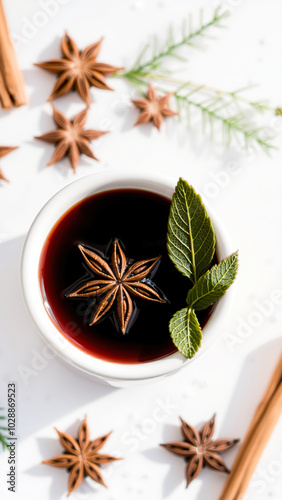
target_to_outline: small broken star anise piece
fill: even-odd
[[[49,166],[61,160],[66,156],[68,156],[74,172],[78,163],[80,154],[84,154],[91,158],[97,160],[90,147],[90,141],[98,138],[108,132],[89,129],[85,130],[84,127],[87,117],[87,108],[75,116],[74,120],[70,120],[53,106],[53,118],[58,127],[56,130],[53,130],[35,138],[51,143],[56,144],[56,148],[52,158],[47,165]]]
[[[200,473],[204,465],[206,465],[213,469],[224,472],[229,473],[230,471],[227,467],[219,454],[224,452],[235,445],[240,439],[218,439],[213,441],[211,440],[214,432],[215,420],[215,415],[213,418],[204,425],[202,430],[200,433],[193,427],[180,418],[182,425],[182,431],[184,436],[184,440],[160,445],[170,451],[187,459],[188,462],[186,474],[187,480],[187,487]]]
[[[78,435],[78,439],[73,438],[71,435],[61,432],[56,429],[61,443],[65,450],[62,454],[41,462],[45,464],[67,469],[70,475],[69,480],[69,488],[68,497],[82,482],[84,477],[88,476],[98,483],[106,487],[101,472],[101,464],[110,463],[117,460],[121,460],[121,458],[117,458],[110,455],[97,453],[103,447],[111,433],[103,436],[91,442],[89,438],[89,431],[86,419],[86,416],[79,429]]]
[[[154,87],[149,83],[147,95],[147,98],[143,98],[137,99],[132,101],[137,108],[141,110],[139,117],[135,124],[135,125],[143,124],[152,121],[155,126],[159,131],[164,118],[171,116],[178,115],[178,113],[167,106],[170,99],[173,94],[171,93],[167,93],[160,97],[158,97],[157,93]]]
[[[66,94],[73,90],[77,91],[88,107],[90,104],[89,90],[92,85],[102,89],[113,90],[106,84],[105,76],[113,73],[124,68],[122,68],[99,62],[96,60],[101,48],[103,38],[97,42],[86,47],[83,51],[79,51],[74,41],[66,33],[61,42],[61,49],[63,57],[60,59],[56,59],[40,63],[36,63],[35,65],[59,76],[49,100],[51,101],[58,97]]]
[[[12,151],[18,148],[17,147],[17,146],[12,147],[6,146],[0,146],[0,158],[1,158],[8,154]],[[3,172],[1,168],[0,169],[0,180],[2,180],[8,182],[10,182],[9,181]]]
[[[102,297],[96,304],[89,327],[101,319],[116,305],[116,317],[120,330],[124,335],[127,331],[128,327],[133,311],[133,298],[162,303],[166,303],[166,299],[158,292],[151,281],[147,279],[161,258],[162,257],[153,258],[139,261],[129,264],[118,240],[115,239],[113,245],[110,264],[98,254],[79,245],[78,247],[82,255],[87,266],[100,279],[91,279],[81,285],[73,292],[67,295],[68,298],[78,298],[83,297],[88,298]]]

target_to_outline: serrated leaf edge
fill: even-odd
[[[202,330],[195,312],[193,308],[188,308],[188,307],[180,310],[175,313],[171,319],[169,323],[169,328],[172,340],[176,348],[186,357],[190,359],[195,355],[201,345],[202,335]],[[172,328],[173,323],[175,320],[177,315],[183,311],[188,311],[184,313],[188,315],[188,326],[187,330],[189,334],[183,338],[179,344],[176,344],[173,335],[173,331],[183,323],[187,323],[187,319],[184,320],[183,317],[179,319],[179,323],[175,326],[175,324]],[[199,330],[200,336],[200,341],[195,343],[198,345],[195,351],[191,345],[190,335],[189,337],[190,330],[189,326],[191,322],[190,317],[193,312],[196,320],[196,324]],[[185,340],[187,337],[188,349],[185,350],[189,352],[188,356],[185,354],[184,349],[181,349],[181,345]],[[183,329],[186,329],[186,325]]]
[[[215,265],[203,275],[199,278],[198,282],[188,291],[186,302],[187,302],[188,307],[193,307],[197,311],[204,310],[222,297],[227,290],[234,282],[237,276],[239,266],[238,265],[238,250],[232,254]],[[205,294],[200,297],[198,296],[197,300],[189,302],[189,295],[192,295],[193,291],[208,277],[208,275],[212,274],[213,270],[217,270],[218,266],[223,263],[229,261],[227,260],[232,259],[228,268],[224,274],[220,279],[215,286],[216,286],[222,281],[234,263],[235,263],[236,267],[234,275],[226,288],[226,286],[223,287],[222,295],[217,300],[212,302],[204,307],[200,308],[197,308],[197,301],[203,299],[203,297],[210,295],[214,290],[214,286],[209,292]]]
[[[191,237],[191,220],[188,216],[189,235],[191,250],[187,246],[188,253],[192,253],[192,262],[187,254],[186,256],[183,251],[176,247],[174,243],[171,240],[170,233],[172,233],[175,238],[180,241],[181,245],[186,246],[177,236],[173,230],[172,224],[173,210],[175,208],[180,219],[183,220],[179,212],[178,206],[175,200],[177,197],[177,190],[182,190],[182,195],[185,201],[187,215],[189,212],[187,203],[185,187],[188,187],[191,191],[193,195],[199,202],[204,213],[204,220],[201,227],[203,226],[207,219],[209,220],[213,238],[212,245],[213,250],[212,255],[208,263],[203,267],[208,268],[214,255],[216,242],[215,232],[210,218],[201,197],[190,184],[181,177],[180,177],[176,186],[172,199],[168,224],[167,247],[168,255],[179,272],[189,279],[195,284],[202,274],[198,277],[198,272],[196,268],[194,245],[194,238]],[[186,261],[190,262],[192,269],[188,269],[175,255],[171,250],[171,247],[175,247],[179,253],[182,253]],[[208,234],[207,234],[201,246],[203,245],[207,238]],[[173,219],[176,226],[177,224],[174,218]],[[185,220],[183,225],[187,225]],[[201,229],[200,227],[196,237]],[[179,260],[179,264],[175,262]],[[202,262],[202,258],[200,262]]]

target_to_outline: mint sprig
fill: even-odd
[[[179,179],[172,201],[168,225],[168,231],[167,244],[169,256],[179,272],[186,276],[195,284],[199,278],[208,268],[212,260],[215,250],[215,233],[210,219],[200,197],[188,183],[182,179]]]
[[[185,180],[179,178],[172,201],[168,224],[167,246],[169,255],[177,270],[185,276],[193,283],[193,287],[189,290],[186,298],[187,306],[174,314],[169,324],[169,329],[173,343],[182,354],[188,358],[192,358],[201,346],[202,332],[196,313],[205,309],[221,298],[234,281],[238,270],[238,251],[208,270],[215,253],[215,233],[210,219],[201,198]]]

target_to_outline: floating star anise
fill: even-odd
[[[79,245],[77,246],[81,252],[85,262],[90,270],[100,277],[100,279],[91,280],[81,285],[73,292],[67,295],[67,297],[84,297],[88,298],[101,296],[101,300],[96,307],[89,326],[91,326],[105,316],[112,308],[116,302],[116,316],[121,332],[125,335],[133,312],[133,304],[131,296],[140,299],[162,303],[167,302],[156,290],[153,286],[152,282],[146,279],[162,257],[153,258],[139,261],[129,265],[126,257],[117,239],[114,239],[110,265],[98,254]]]
[[[75,89],[88,106],[90,105],[89,90],[91,86],[94,86],[103,89],[113,90],[106,84],[105,76],[113,73],[124,68],[113,66],[96,61],[98,55],[101,47],[102,39],[95,43],[86,47],[83,51],[79,51],[74,41],[66,33],[61,41],[62,59],[57,59],[35,64],[35,65],[58,75],[58,80],[48,101],[53,100],[59,96],[64,95]]]
[[[97,160],[90,147],[90,141],[98,138],[108,132],[89,129],[87,130],[83,129],[87,118],[87,109],[84,110],[77,115],[73,120],[70,120],[53,106],[53,117],[59,128],[34,138],[56,144],[56,148],[52,158],[47,165],[51,165],[61,160],[66,156],[68,156],[74,172],[79,161],[80,154],[84,154],[96,160]]]
[[[178,113],[167,106],[170,99],[173,94],[171,93],[167,93],[160,97],[158,97],[157,93],[154,87],[149,83],[147,95],[147,98],[143,98],[132,100],[135,106],[141,110],[139,117],[135,124],[136,125],[143,124],[152,121],[154,125],[159,131],[164,118],[171,116],[178,115]]]
[[[0,147],[0,158],[3,157],[8,154],[12,151],[16,149],[17,149],[17,147],[1,146]],[[2,180],[8,182],[10,182],[4,174],[1,168],[0,169],[0,180]]]
[[[224,452],[235,445],[240,440],[236,439],[220,439],[211,441],[214,432],[215,416],[206,423],[200,433],[194,428],[181,419],[183,436],[185,440],[181,441],[173,442],[161,445],[170,451],[187,459],[188,462],[186,474],[187,480],[187,487],[201,472],[203,465],[207,465],[211,468],[221,471],[229,473],[230,471],[225,464],[219,454]]]
[[[42,463],[62,468],[66,468],[70,472],[69,483],[69,490],[68,495],[78,487],[86,476],[90,476],[93,480],[106,487],[101,472],[100,465],[121,459],[109,455],[97,453],[104,445],[111,433],[103,436],[91,442],[89,438],[89,431],[86,419],[86,416],[79,429],[77,440],[70,435],[56,430],[59,436],[60,442],[66,451],[62,454],[54,457],[48,460],[43,461]]]

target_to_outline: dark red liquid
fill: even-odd
[[[47,310],[55,324],[68,340],[84,351],[100,359],[120,363],[142,363],[162,358],[174,353],[176,349],[171,340],[168,328],[169,321],[175,312],[186,306],[185,300],[191,282],[177,271],[167,255],[166,244],[167,225],[170,207],[170,199],[148,191],[128,189],[121,189],[99,193],[84,199],[65,213],[53,228],[45,241],[40,260],[39,275],[42,293]],[[75,298],[64,297],[76,282],[96,278],[86,266],[77,245],[81,244],[106,256],[110,255],[111,244],[116,237],[123,243],[127,258],[135,261],[152,258],[162,255],[161,262],[152,278],[152,280],[168,299],[168,303],[160,303],[145,301],[135,302],[135,316],[129,331],[125,336],[118,331],[113,311],[92,326],[88,326],[87,313],[95,307],[95,299]],[[202,327],[206,324],[211,312],[211,308],[198,315]]]

